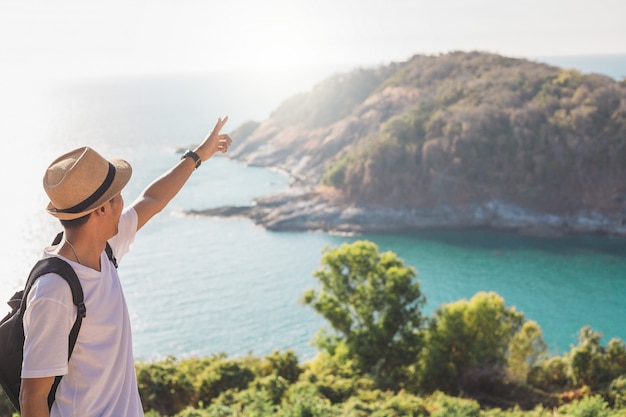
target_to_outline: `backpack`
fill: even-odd
[[[39,277],[49,273],[54,273],[64,278],[70,287],[72,294],[73,303],[77,306],[78,312],[76,320],[69,334],[69,341],[68,362],[74,348],[83,319],[86,315],[86,308],[84,302],[84,297],[81,284],[73,268],[65,261],[57,257],[48,257],[38,261],[33,268],[30,273],[24,289],[15,293],[8,302],[12,310],[0,321],[0,383],[7,396],[18,412],[20,411],[19,399],[24,340],[23,315],[26,309],[27,298],[32,286]],[[56,391],[62,376],[56,376],[48,397],[48,406],[51,407],[55,399]],[[117,262],[108,243],[105,249],[108,258],[117,269]],[[62,232],[57,235],[52,244],[57,245],[61,241],[63,234]]]

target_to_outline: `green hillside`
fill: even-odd
[[[390,119],[378,133],[363,139],[357,149],[347,152],[329,164],[324,181],[345,191],[353,198],[366,201],[418,204],[441,200],[460,202],[476,199],[499,198],[509,202],[563,212],[580,209],[599,209],[606,212],[620,207],[623,199],[626,168],[626,88],[607,77],[556,69],[523,61],[482,54],[455,54],[436,58],[417,57],[384,82],[383,86],[411,86],[419,89],[422,97],[415,105]]]
[[[435,207],[446,204],[458,205],[496,201],[540,212],[568,215],[596,212],[614,219],[626,219],[626,83],[598,74],[585,74],[540,63],[477,52],[457,52],[438,56],[416,56],[409,61],[373,69],[361,69],[329,78],[310,91],[288,99],[265,121],[234,133],[238,142],[235,157],[260,165],[278,166],[289,171],[302,181],[333,186],[355,203],[402,207]]]

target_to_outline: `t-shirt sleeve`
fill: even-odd
[[[119,262],[126,253],[128,253],[131,248],[136,236],[138,221],[138,217],[134,208],[131,207],[124,210],[120,218],[120,221],[118,227],[118,233],[108,241],[113,251],[113,253],[118,262]]]
[[[29,294],[23,320],[25,339],[21,378],[39,378],[68,374],[68,356],[69,334],[76,315],[69,286],[62,277],[55,274],[48,274],[41,277],[35,282]]]

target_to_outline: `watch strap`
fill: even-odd
[[[201,164],[201,159],[197,153],[193,151],[189,150],[188,150],[182,155],[181,160],[187,158],[187,157],[191,157],[195,162],[195,169],[197,169]]]

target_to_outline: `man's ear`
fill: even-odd
[[[107,205],[103,205],[103,206],[95,210],[93,213],[96,213],[98,215],[106,215],[106,211],[105,206]]]

